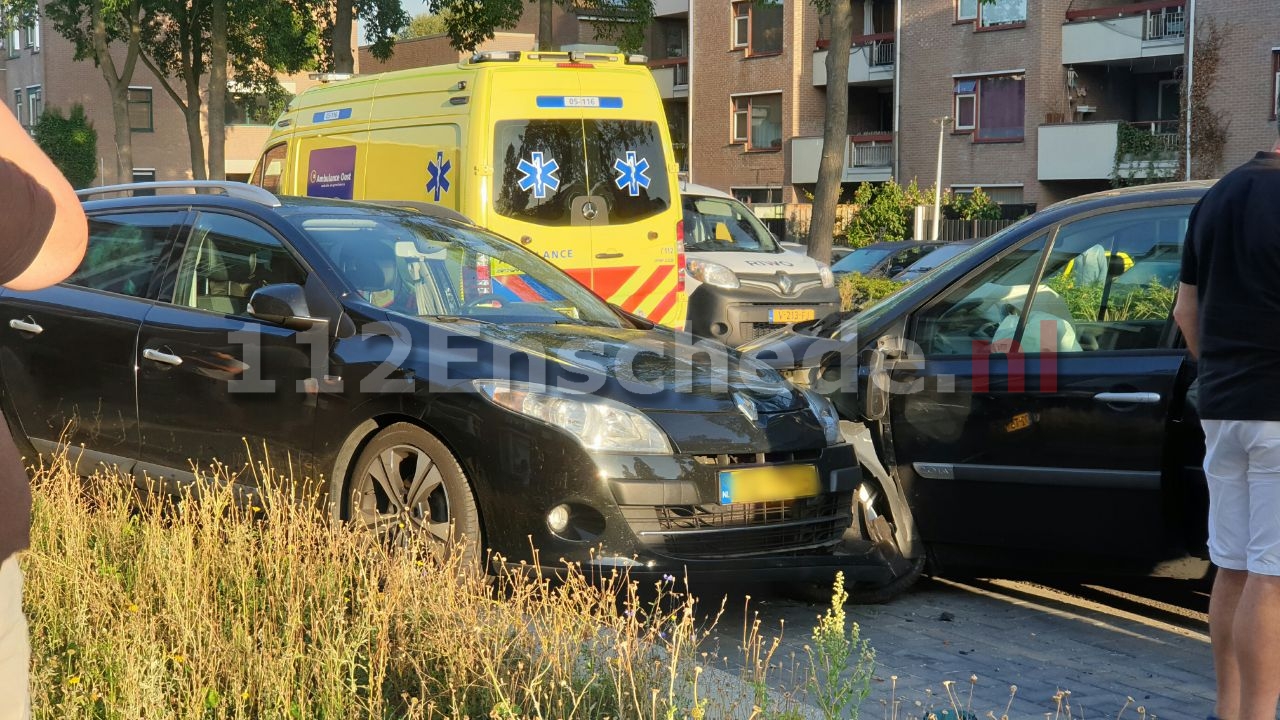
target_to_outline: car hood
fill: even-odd
[[[832,365],[834,360],[846,367],[852,362],[856,362],[856,355],[859,347],[856,333],[845,334],[838,338],[819,334],[808,334],[804,330],[809,322],[785,327],[767,335],[762,336],[740,346],[738,350],[741,354],[778,371],[804,369]]]
[[[691,251],[688,257],[724,265],[736,273],[749,274],[773,274],[779,272],[791,274],[818,274],[819,267],[814,259],[808,256],[793,252],[773,253],[722,251]]]
[[[438,348],[424,357],[434,372],[445,362],[450,366],[447,376],[453,381],[476,379],[508,379],[591,393],[647,411],[739,414],[738,397],[749,398],[761,415],[807,409],[808,401],[773,368],[712,341],[691,343],[688,336],[661,329],[647,330],[576,325],[452,323],[423,323],[433,336],[425,346]],[[448,350],[441,354],[438,334],[441,330],[449,337]]]

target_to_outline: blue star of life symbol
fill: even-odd
[[[641,188],[647,189],[652,181],[646,174],[649,168],[649,162],[644,158],[637,158],[636,151],[626,151],[626,160],[615,159],[614,170],[620,174],[615,180],[616,188],[628,190],[629,195],[634,197],[639,196]]]
[[[554,175],[558,170],[558,163],[554,158],[545,160],[542,151],[531,152],[531,160],[520,159],[517,169],[524,174],[519,181],[519,188],[523,191],[533,190],[533,196],[538,199],[546,198],[548,191],[555,192],[560,184],[560,179]]]
[[[427,192],[433,194],[434,201],[439,203],[443,192],[448,192],[450,188],[450,183],[448,176],[451,169],[451,161],[445,159],[442,151],[438,151],[435,161],[429,161],[428,168],[429,179],[426,188]]]

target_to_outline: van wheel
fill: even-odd
[[[374,533],[390,547],[403,546],[418,537],[443,543],[463,553],[464,565],[479,565],[481,534],[479,515],[471,488],[461,467],[451,452],[433,435],[412,424],[398,422],[377,433],[357,458],[348,484],[347,517],[355,527]]]

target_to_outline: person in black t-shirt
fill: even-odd
[[[61,173],[39,149],[7,108],[0,110],[0,197],[6,205],[5,220],[0,226],[0,285],[19,291],[36,290],[62,281],[79,266],[87,243],[87,221],[75,193]],[[13,720],[30,717],[29,684],[29,644],[27,628],[22,609],[22,578],[17,555],[29,545],[31,501],[29,480],[6,423],[0,422],[0,720]]]
[[[1209,491],[1209,552],[1218,571],[1211,596],[1209,618],[1217,685],[1216,716],[1226,720],[1274,720],[1280,695],[1280,143],[1270,152],[1264,152],[1222,178],[1202,199],[1192,213],[1184,249],[1180,288],[1174,313],[1192,354],[1198,358],[1198,409],[1206,436],[1205,473]]]

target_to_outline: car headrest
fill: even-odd
[[[385,243],[374,241],[353,241],[343,245],[338,254],[337,263],[345,279],[357,290],[363,292],[378,292],[392,287],[396,277],[396,257],[394,249]]]

